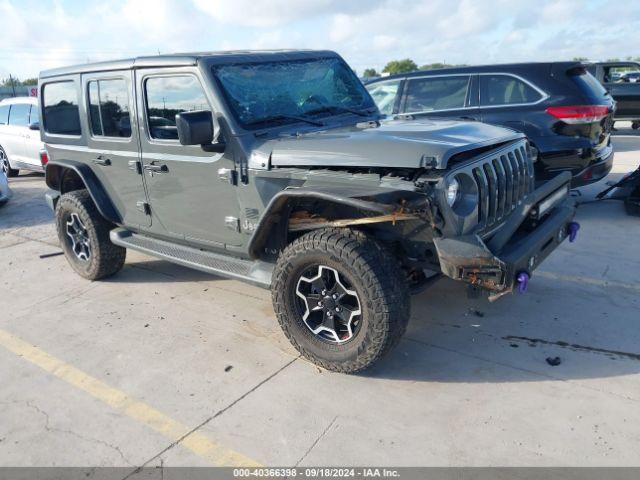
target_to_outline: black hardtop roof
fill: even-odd
[[[221,63],[254,63],[268,61],[281,61],[312,58],[339,57],[336,52],[325,50],[238,50],[234,51],[201,52],[166,54],[151,56],[142,56],[133,58],[75,65],[41,71],[40,78],[48,78],[72,74],[140,68],[183,66],[192,66],[202,61],[212,64]]]
[[[488,72],[502,73],[501,72],[521,71],[528,68],[549,69],[553,67],[561,69],[566,67],[567,70],[574,67],[584,66],[584,63],[579,61],[557,61],[553,62],[536,62],[516,63],[494,64],[467,66],[451,67],[426,70],[421,70],[408,73],[392,75],[378,78],[367,83],[372,83],[399,78],[405,78],[418,77],[428,75],[435,75],[465,73]]]

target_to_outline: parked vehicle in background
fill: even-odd
[[[18,175],[19,170],[26,170],[42,172],[47,162],[47,155],[40,137],[39,111],[37,98],[31,97],[15,97],[0,101],[0,167],[9,178]]]
[[[210,54],[166,55],[56,69],[39,75],[44,140],[51,158],[46,170],[49,203],[55,210],[58,237],[72,269],[91,281],[111,275],[123,268],[127,247],[193,268],[271,288],[274,310],[285,334],[304,357],[332,371],[355,372],[370,366],[397,343],[410,317],[409,294],[429,285],[428,272],[442,273],[496,298],[515,289],[525,290],[531,274],[565,238],[575,239],[574,202],[568,195],[570,174],[563,173],[536,189],[530,147],[523,133],[480,123],[445,121],[398,121],[381,124],[379,110],[351,68],[333,51],[300,51],[244,52]]]
[[[613,149],[610,138],[615,103],[611,97],[580,62],[552,62],[460,67],[416,72],[388,77],[371,82],[365,85],[383,112],[389,115],[404,115],[410,118],[441,117],[478,121],[510,128],[523,132],[538,152],[536,171],[537,181],[546,181],[564,170],[571,173],[573,187],[595,182],[607,175],[613,164]]]
[[[615,122],[624,120],[632,122],[632,128],[637,129],[640,127],[640,83],[637,81],[640,76],[640,63],[634,62],[600,62],[588,64],[587,68],[602,84],[608,91],[616,102],[617,106],[614,118]],[[614,76],[617,72],[620,76],[616,81]]]
[[[4,171],[0,170],[0,206],[5,204],[11,196],[11,192],[6,175]]]

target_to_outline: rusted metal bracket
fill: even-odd
[[[374,224],[376,223],[391,222],[394,224],[398,221],[416,220],[421,218],[416,214],[399,212],[395,213],[370,217],[366,217],[347,219],[331,220],[321,217],[303,216],[305,217],[293,216],[289,219],[289,231],[299,231],[313,229],[332,227],[344,227],[356,225]]]

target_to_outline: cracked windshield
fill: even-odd
[[[371,98],[351,69],[341,59],[331,58],[296,61],[273,62],[216,66],[213,71],[220,83],[235,116],[244,127],[257,128],[272,124],[303,122],[322,125],[321,119],[329,115],[347,113],[365,116],[376,110]]]

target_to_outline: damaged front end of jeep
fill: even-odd
[[[536,189],[534,180],[533,161],[526,139],[522,138],[493,148],[470,152],[450,160],[446,169],[426,169],[409,174],[390,171],[377,176],[321,170],[306,172],[304,181],[297,187],[283,190],[272,199],[271,206],[280,214],[269,217],[290,236],[317,228],[336,227],[358,228],[369,232],[389,246],[402,264],[413,290],[418,291],[439,273],[466,283],[477,293],[486,293],[492,300],[516,289],[524,291],[534,270],[566,238],[574,239],[578,226],[573,221],[575,206],[569,195],[570,175],[563,173]],[[344,183],[336,180],[344,174]],[[369,177],[377,177],[374,184]]]

